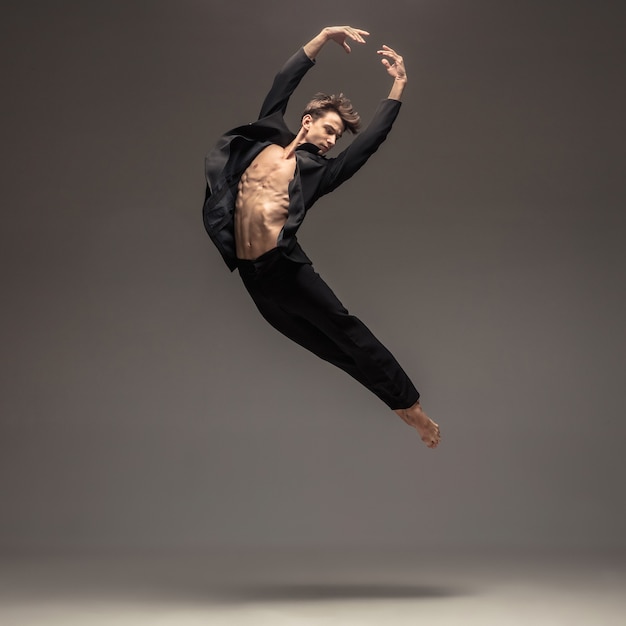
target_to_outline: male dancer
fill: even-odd
[[[206,159],[207,190],[203,212],[205,227],[231,270],[238,268],[244,284],[261,313],[271,325],[292,340],[345,371],[374,393],[409,425],[416,428],[428,448],[435,448],[440,440],[439,426],[425,414],[419,402],[419,393],[395,359],[360,320],[350,314],[316,272],[296,239],[296,233],[308,210],[318,198],[334,189],[354,174],[385,140],[400,109],[400,101],[407,79],[402,57],[386,45],[377,51],[393,82],[388,98],[382,101],[368,127],[336,159],[325,156],[346,130],[356,134],[361,120],[346,97],[317,94],[304,110],[298,134],[291,133],[283,120],[289,98],[305,74],[315,63],[316,56],[327,42],[334,41],[350,53],[349,40],[363,44],[369,32],[348,26],[325,28],[287,61],[277,75],[263,104],[258,121],[226,132]]]

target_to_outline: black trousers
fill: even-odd
[[[290,339],[327,361],[342,369],[371,391],[393,410],[411,407],[419,398],[418,391],[391,353],[384,347],[361,321],[349,313],[327,285],[309,264],[295,263],[284,256],[276,247],[253,261],[239,260],[238,267],[243,282],[263,317],[276,329]]]

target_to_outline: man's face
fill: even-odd
[[[333,147],[344,131],[344,124],[340,116],[334,111],[328,111],[321,117],[315,119],[310,115],[305,115],[302,120],[302,125],[307,132],[305,137],[305,141],[315,145],[320,148],[320,154],[324,154]]]

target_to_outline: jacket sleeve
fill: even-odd
[[[261,119],[279,111],[284,115],[290,97],[308,70],[315,65],[315,61],[311,60],[301,47],[285,64],[275,77],[273,84],[262,105],[259,117]]]
[[[332,191],[356,173],[377,150],[389,133],[401,107],[401,102],[393,99],[385,99],[380,104],[376,111],[372,120],[366,129],[359,134],[348,147],[335,158],[331,159],[321,184],[318,197]]]

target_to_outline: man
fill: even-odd
[[[425,444],[432,449],[441,441],[439,427],[424,412],[419,402],[419,393],[392,355],[357,318],[349,314],[330,289],[313,269],[311,262],[297,242],[296,233],[308,210],[318,198],[334,189],[357,172],[385,139],[400,109],[400,101],[407,79],[403,58],[387,45],[378,50],[382,63],[393,80],[389,97],[381,103],[368,127],[335,159],[325,156],[346,130],[357,133],[361,120],[346,97],[319,94],[306,106],[297,135],[291,134],[283,119],[289,98],[325,44],[332,41],[351,51],[347,40],[363,44],[369,32],[347,26],[327,27],[290,58],[278,74],[262,106],[258,121],[227,132],[206,159],[207,190],[203,212],[205,227],[231,270],[238,268],[244,284],[262,315],[280,332],[317,355],[341,368],[373,392],[408,424],[416,428]]]

